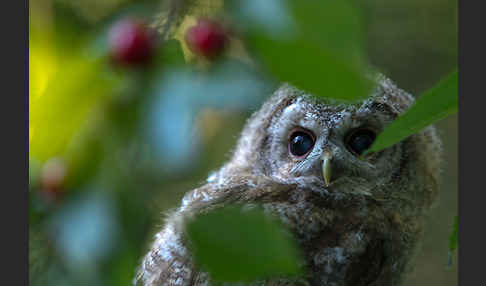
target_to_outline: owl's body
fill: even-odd
[[[288,85],[283,85],[249,120],[243,131],[231,160],[209,179],[207,184],[186,194],[180,207],[169,216],[163,229],[157,234],[151,249],[144,259],[137,280],[143,285],[184,286],[211,285],[209,274],[199,270],[190,254],[184,234],[184,219],[212,208],[234,204],[261,205],[269,214],[276,215],[291,232],[298,243],[305,259],[306,275],[296,280],[277,278],[258,281],[253,285],[399,285],[409,265],[421,233],[425,214],[437,195],[441,147],[434,128],[430,127],[385,150],[361,158],[357,152],[370,137],[366,134],[378,134],[394,119],[410,107],[414,100],[412,96],[394,86],[387,78],[378,77],[378,87],[367,100],[354,104],[332,104],[320,101]],[[324,172],[329,167],[332,171]]]

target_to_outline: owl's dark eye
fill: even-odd
[[[298,130],[291,133],[289,140],[289,150],[292,155],[299,157],[301,157],[308,154],[312,149],[314,145],[314,136],[310,132],[302,130]]]
[[[376,137],[376,134],[372,131],[368,129],[362,128],[363,129],[358,129],[351,132],[347,137],[345,143],[346,143],[346,147],[352,152],[358,155],[361,155],[366,149],[370,148]]]

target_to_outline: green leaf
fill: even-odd
[[[458,217],[457,214],[454,218],[454,222],[452,231],[449,238],[449,250],[451,253],[455,251],[457,247],[458,243]]]
[[[255,209],[242,211],[240,207],[229,207],[216,210],[199,216],[188,224],[187,230],[193,252],[197,263],[207,270],[215,281],[236,282],[248,282],[261,278],[280,275],[289,276],[294,276],[300,273],[298,253],[294,244],[287,233],[283,231],[279,224],[265,216],[261,210]]]
[[[434,123],[448,116],[457,112],[458,108],[458,72],[456,71],[444,79],[435,87],[425,92],[417,99],[415,104],[405,113],[390,124],[377,138],[373,145],[366,153],[375,152],[391,146],[400,141]]]
[[[59,69],[53,73],[42,95],[30,99],[29,118],[29,126],[32,132],[28,153],[42,161],[54,156],[58,156],[63,154],[74,136],[87,121],[92,112],[110,97],[118,82],[115,78],[106,73],[103,62],[89,59],[80,56],[72,58],[59,64]]]
[[[342,60],[349,61],[362,61],[364,57],[364,37],[362,28],[360,12],[352,1],[344,0],[340,1],[328,0],[288,0],[289,7],[292,12],[294,18],[297,22],[301,36],[308,41],[318,44],[328,49]]]
[[[261,24],[259,28],[256,21],[250,25],[248,35],[249,44],[260,57],[265,67],[280,81],[288,82],[299,88],[311,93],[320,98],[331,98],[343,101],[355,101],[364,99],[368,96],[372,85],[371,81],[367,78],[363,60],[361,27],[357,11],[348,1],[323,1],[309,0],[297,1],[293,0],[280,3],[285,7],[289,7],[288,11],[295,23],[289,24],[289,28],[282,32],[271,32]]]
[[[458,243],[458,217],[457,214],[454,218],[454,222],[452,231],[449,238],[449,247],[448,258],[447,269],[450,270],[452,266],[452,258],[453,254],[457,247]]]
[[[252,39],[253,46],[258,50],[263,62],[269,71],[280,81],[288,82],[301,89],[323,98],[331,98],[344,101],[354,101],[363,99],[367,97],[371,88],[371,83],[358,68],[351,63],[338,60],[332,53],[319,46],[304,39],[292,41],[278,41],[261,35],[257,36],[255,35]]]

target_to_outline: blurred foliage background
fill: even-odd
[[[30,5],[29,50],[29,218],[29,275],[31,285],[129,285],[155,231],[163,224],[164,213],[178,206],[184,193],[200,184],[227,159],[246,120],[275,88],[275,83],[269,80],[250,64],[238,41],[233,38],[229,60],[216,63],[209,72],[197,73],[187,67],[191,54],[174,39],[163,42],[160,35],[155,39],[154,53],[149,65],[134,68],[118,66],[107,56],[110,52],[109,39],[110,30],[121,18],[134,17],[155,25],[167,2],[158,0],[31,0]],[[362,14],[363,40],[367,61],[395,81],[401,88],[416,94],[428,89],[457,66],[457,0],[362,0],[358,6]],[[457,209],[457,116],[451,116],[437,124],[444,143],[445,162],[440,201],[430,214],[424,240],[418,252],[415,270],[407,277],[406,285],[457,285],[457,260],[448,269],[448,238]],[[210,14],[211,5],[220,5],[223,1],[200,1],[206,2]],[[196,63],[197,69],[207,70],[207,62]]]

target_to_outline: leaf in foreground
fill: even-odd
[[[251,39],[254,48],[256,48],[263,62],[268,70],[280,81],[289,82],[295,86],[322,98],[331,98],[344,101],[352,101],[361,100],[367,97],[372,86],[370,81],[365,77],[363,72],[355,65],[351,62],[342,61],[331,52],[320,46],[305,39],[298,39],[290,41],[284,41],[274,40],[269,37],[262,35],[254,35]]]
[[[357,101],[368,97],[373,83],[366,77],[366,71],[364,67],[362,35],[360,18],[357,9],[350,1],[310,0],[270,0],[262,1],[252,0],[242,1],[234,0],[229,2],[229,9],[235,18],[239,19],[239,24],[245,27],[249,46],[261,60],[266,70],[281,82],[287,82],[320,98],[330,98],[340,101]]]
[[[188,224],[187,230],[193,252],[197,263],[210,273],[212,278],[216,281],[235,282],[247,282],[266,277],[275,276],[294,276],[300,273],[298,254],[294,243],[278,223],[265,216],[261,210],[255,209],[242,211],[242,209],[235,207],[228,207],[200,215]]]
[[[458,72],[456,71],[444,79],[435,87],[425,92],[417,99],[415,104],[405,113],[394,121],[379,135],[371,148],[365,153],[376,152],[393,145],[413,134],[417,133],[426,127],[448,116],[457,112],[458,108]]]
[[[454,218],[454,223],[452,231],[449,238],[449,253],[448,257],[449,257],[448,265],[449,269],[452,265],[452,255],[456,249],[458,244],[458,217],[457,214]]]

